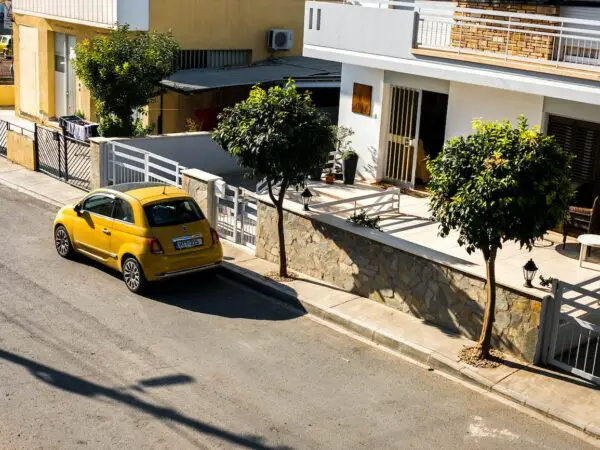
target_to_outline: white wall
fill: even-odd
[[[198,133],[186,133],[152,137],[127,139],[122,142],[173,160],[190,169],[194,168],[217,175],[222,175],[230,173],[242,172],[243,170],[238,164],[237,159],[232,157],[210,138],[210,133],[202,132]]]
[[[600,123],[600,106],[589,104],[553,98],[546,97],[544,104],[544,113],[576,119],[591,122]]]
[[[380,142],[380,136],[382,109],[382,103],[384,83],[384,71],[344,64],[342,68],[342,76],[338,124],[352,128],[355,132],[351,145],[359,155],[357,177],[366,180],[374,180],[376,176],[378,153]],[[353,83],[369,85],[373,87],[371,115],[367,116],[356,114],[352,112]]]
[[[451,82],[450,86],[446,128],[446,140],[459,135],[468,134],[472,131],[472,120],[478,118],[490,121],[501,120],[509,120],[515,124],[519,115],[523,114],[527,117],[530,126],[542,125],[544,97],[535,95],[454,82]]]

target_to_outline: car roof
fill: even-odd
[[[189,197],[189,194],[182,190],[173,186],[168,185],[164,183],[148,182],[137,182],[133,183],[127,183],[115,185],[100,189],[101,191],[121,193],[134,198],[144,204],[163,199],[164,198],[174,198]]]

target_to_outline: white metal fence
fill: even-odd
[[[497,58],[576,68],[585,67],[592,70],[600,70],[600,21],[498,11],[466,8],[421,7],[415,9],[418,19],[416,46],[420,48],[439,50],[468,54],[479,54]],[[479,41],[485,41],[485,45],[481,45]]]
[[[398,213],[400,209],[401,188],[394,188],[392,189],[387,189],[383,191],[339,200],[314,204],[310,206],[311,210],[337,215],[343,217],[347,217],[364,210],[369,215],[379,215],[387,213]]]
[[[229,185],[222,181],[218,181],[215,186],[217,201],[217,231],[222,238],[255,250],[256,246],[257,210],[257,203],[255,199],[248,191]]]
[[[108,179],[111,184],[118,184],[134,182],[161,182],[178,187],[182,187],[182,172],[185,168],[175,161],[123,143],[115,142],[111,142],[108,153]]]
[[[580,287],[559,281],[555,281],[553,288],[554,296],[551,312],[551,327],[550,342],[547,360],[553,365],[595,383],[600,385],[600,294]]]

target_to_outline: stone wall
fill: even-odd
[[[35,145],[33,139],[20,133],[8,130],[7,133],[7,159],[28,169],[33,170],[37,170],[37,160],[35,152]]]
[[[346,223],[341,218],[339,227],[285,211],[284,215],[288,260],[290,268],[333,284],[343,289],[382,303],[476,340],[480,334],[485,302],[485,280],[461,272],[441,264],[375,241],[363,235],[363,228],[353,232],[345,229]],[[538,299],[528,297],[504,287],[497,287],[497,309],[494,340],[497,347],[527,361],[534,361],[540,321],[541,303]],[[256,256],[276,263],[279,259],[276,210],[270,205],[259,201]]]
[[[458,47],[474,50],[505,54],[507,45],[508,27],[497,24],[487,24],[496,28],[502,26],[503,30],[493,30],[471,26],[453,26],[451,33],[451,46]],[[543,21],[527,20],[519,19],[519,21],[511,21],[511,31],[508,40],[508,55],[512,56],[547,60],[552,59],[553,54],[554,38],[550,36],[533,35],[529,33],[519,32],[518,23],[542,24],[546,25],[550,23]],[[560,11],[558,6],[549,6],[502,3],[485,4],[474,1],[458,1],[457,6],[462,8],[485,9],[497,11],[521,13],[554,16],[558,16]],[[457,12],[454,16],[475,17],[484,19],[505,20],[509,23],[507,18],[482,14],[470,14]],[[469,24],[484,26],[486,22],[469,22]],[[541,29],[537,30],[527,27],[526,30],[548,32],[548,30]]]

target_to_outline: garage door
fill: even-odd
[[[19,78],[20,85],[19,92],[19,105],[21,112],[37,117],[39,113],[39,67],[38,58],[39,54],[38,43],[38,29],[21,25],[19,28]]]

